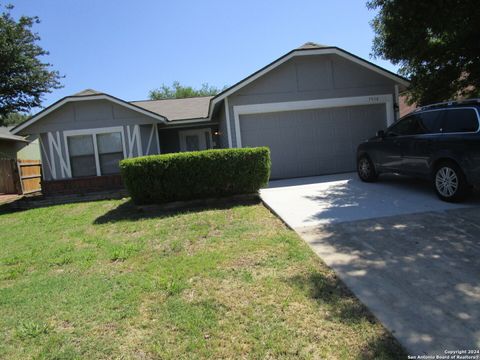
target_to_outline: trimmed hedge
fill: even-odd
[[[225,149],[155,155],[126,159],[120,162],[121,173],[125,184],[135,204],[150,204],[184,200],[221,197],[238,194],[254,193],[267,184],[270,174],[270,150],[265,147],[253,148]]]

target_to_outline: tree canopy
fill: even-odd
[[[410,0],[372,0],[367,3],[367,7],[378,12],[371,24],[375,32],[373,47],[373,55],[390,61],[399,67],[399,73],[410,79],[411,85],[408,95],[409,103],[424,104],[461,97],[480,96],[480,7],[477,0],[430,0],[426,1]]]
[[[18,124],[28,119],[30,116],[26,114],[20,113],[15,113],[13,112],[6,115],[0,116],[0,126],[13,126]]]
[[[149,95],[150,99],[155,100],[181,98],[195,97],[202,96],[212,96],[216,95],[222,91],[227,87],[225,86],[221,89],[206,83],[203,84],[199,90],[189,86],[185,86],[181,85],[178,81],[174,81],[171,87],[164,84],[162,84],[160,88],[149,91]]]
[[[21,16],[17,21],[11,16],[12,5],[4,6],[0,16],[0,125],[11,113],[22,112],[27,112],[31,109],[41,105],[42,96],[61,86],[59,81],[60,77],[59,72],[50,70],[51,64],[45,62],[41,59],[49,53],[37,44],[40,39],[39,35],[32,31],[32,27],[39,22],[38,17]]]

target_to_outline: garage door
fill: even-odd
[[[362,141],[374,135],[376,131],[386,127],[386,112],[384,104],[330,108],[258,114],[240,115],[240,132],[243,147],[267,146],[271,149],[272,167],[271,179],[308,176],[346,172],[355,170],[355,157],[357,145]]]

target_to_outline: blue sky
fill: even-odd
[[[40,45],[50,52],[47,59],[65,78],[61,80],[65,87],[45,96],[43,106],[47,106],[62,97],[90,87],[127,100],[147,99],[149,90],[177,80],[183,84],[198,87],[205,82],[220,87],[233,84],[294,48],[308,41],[337,46],[395,72],[395,67],[384,61],[370,59],[373,32],[369,24],[375,13],[368,10],[363,0],[313,1],[295,1],[271,0],[211,1],[97,0],[19,0],[10,2],[15,6],[13,15],[38,15],[42,22],[34,28],[42,37]]]

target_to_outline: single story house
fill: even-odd
[[[33,138],[26,138],[17,135],[13,135],[10,131],[12,127],[0,126],[0,194],[20,194],[25,190],[20,183],[20,179],[18,176],[18,170],[20,165],[17,165],[17,161],[25,163],[28,159],[29,164],[33,160],[40,160],[38,141]],[[30,184],[35,180],[24,180]]]
[[[355,153],[357,144],[398,119],[399,93],[407,89],[409,82],[402,77],[337,47],[307,43],[284,55],[216,96],[165,100],[126,101],[105,93],[89,90],[61,99],[12,130],[17,135],[39,135],[43,169],[45,192],[65,192],[119,186],[118,161],[123,158],[154,154],[217,148],[268,146],[271,150],[273,179],[318,175],[351,171],[355,169]]]
[[[0,126],[0,159],[29,160],[41,160],[40,155],[38,140],[35,136],[22,137],[11,133],[13,126]]]
[[[10,133],[10,127],[0,127],[0,159],[17,159],[18,153],[22,148],[28,145],[29,141],[22,136],[14,135]]]

